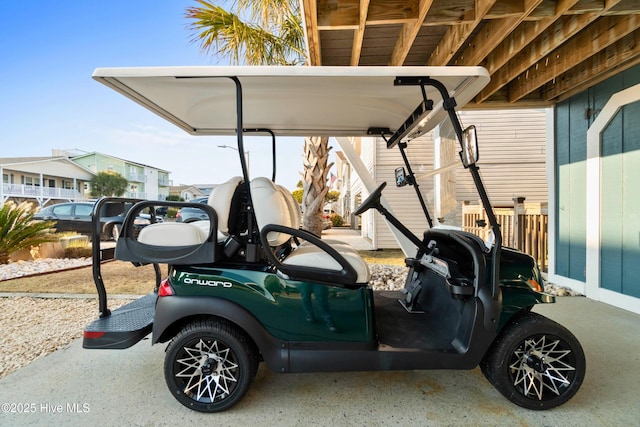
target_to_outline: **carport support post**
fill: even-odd
[[[364,186],[369,193],[376,189],[378,185],[373,177],[369,172],[352,145],[350,138],[344,137],[337,137],[336,140],[342,151],[354,170],[361,180]],[[414,244],[387,221],[385,220],[388,226],[406,257],[410,257],[415,256],[416,248]],[[382,205],[394,216],[393,212],[383,194],[381,198]]]
[[[513,233],[513,246],[517,249],[523,251],[525,250],[524,245],[524,219],[525,209],[524,205],[525,197],[520,196],[512,198],[514,205]]]

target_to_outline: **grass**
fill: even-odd
[[[406,258],[403,252],[399,249],[383,249],[379,250],[371,250],[373,251],[364,250],[358,251],[361,257],[369,264],[384,264],[400,266],[405,266],[404,258]]]
[[[39,293],[59,293],[97,295],[91,266],[81,268],[4,281],[0,281],[0,292]],[[145,295],[155,288],[155,273],[152,265],[134,267],[130,262],[116,261],[102,263],[101,270],[102,277],[108,294],[122,294]],[[377,251],[357,251],[367,263],[374,263],[404,266],[404,254],[399,250],[379,250]],[[166,275],[167,268],[165,264],[161,268],[162,275]]]
[[[49,293],[61,293],[86,294],[96,297],[97,293],[93,280],[92,266],[36,276],[0,281],[0,292]],[[152,264],[140,267],[134,267],[130,262],[116,261],[102,263],[101,270],[102,277],[108,294],[132,294],[141,295],[146,294],[153,290],[155,285],[155,274]],[[166,265],[161,272],[166,275]]]

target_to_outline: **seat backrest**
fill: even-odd
[[[265,225],[272,224],[298,228],[292,224],[292,217],[285,197],[282,193],[270,179],[262,177],[253,178],[250,185],[251,191],[251,196],[254,208],[258,229],[262,229]],[[267,235],[267,240],[270,246],[275,247],[282,245],[290,239],[290,235],[285,233],[271,232]]]
[[[291,225],[292,228],[300,228],[302,219],[302,213],[299,204],[291,192],[282,185],[275,185],[282,194],[287,204],[289,211]]]
[[[231,219],[239,215],[239,212],[232,212],[232,204],[237,187],[242,181],[242,177],[236,176],[217,186],[211,192],[208,200],[208,204],[213,207],[217,214],[218,218],[218,232],[228,237],[230,231],[229,228]]]

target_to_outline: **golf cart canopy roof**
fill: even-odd
[[[184,67],[97,68],[92,77],[128,97],[193,135],[235,135],[237,127],[236,86],[231,78],[238,79],[242,88],[243,129],[267,128],[279,136],[366,136],[371,128],[381,128],[396,132],[424,101],[419,84],[394,84],[397,77],[399,82],[414,81],[416,77],[428,77],[440,81],[455,99],[459,108],[470,101],[489,81],[488,71],[481,67],[324,67],[199,66]],[[425,86],[428,98],[434,101],[433,110],[424,112],[412,126],[412,133],[429,131],[446,117],[439,94],[432,86]]]

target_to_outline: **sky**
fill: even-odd
[[[218,183],[241,173],[237,151],[217,147],[221,145],[236,146],[236,137],[191,136],[116,92],[94,81],[91,76],[96,67],[226,65],[225,61],[200,52],[199,45],[191,43],[192,33],[187,27],[190,22],[183,16],[187,7],[196,5],[195,0],[68,0],[56,2],[38,0],[30,2],[0,1],[0,157],[50,156],[53,149],[69,149],[91,152],[95,151],[169,171],[174,185],[185,184]],[[301,177],[303,138],[283,138],[278,140],[277,182],[293,190]],[[270,139],[253,137],[247,140],[245,148],[249,153],[251,176],[271,176]]]

